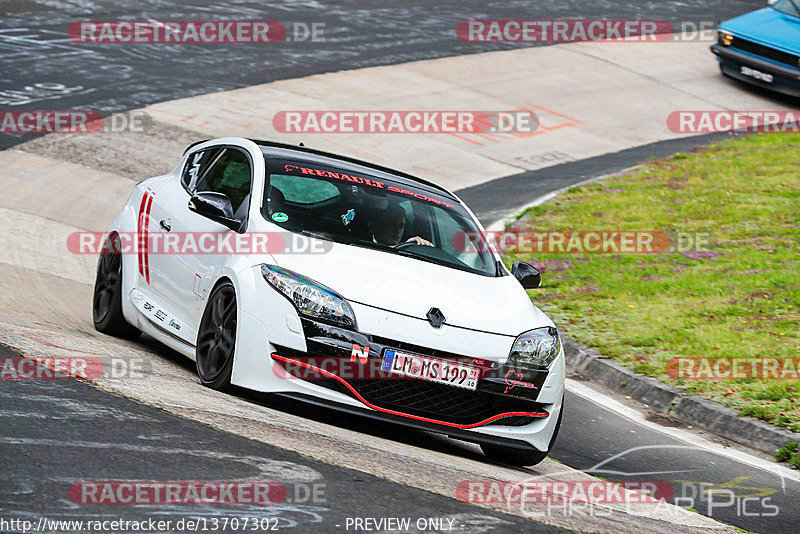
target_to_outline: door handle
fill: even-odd
[[[169,224],[169,220],[161,220],[159,224],[160,224],[161,228],[167,232],[171,231],[171,225]]]

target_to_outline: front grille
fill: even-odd
[[[399,411],[407,414],[460,424],[475,424],[500,413],[514,411],[541,411],[540,406],[533,403],[508,398],[485,392],[468,390],[416,379],[385,379],[383,380],[364,380],[352,381],[352,385],[365,400],[379,407]],[[505,422],[512,417],[500,419],[497,424],[507,424],[518,426],[513,421]]]
[[[490,400],[482,393],[414,379],[391,379],[387,380],[369,380],[359,381],[352,385],[369,402],[382,407],[399,410],[410,414],[437,418],[460,423],[474,423],[488,418],[497,413],[492,407]]]
[[[475,391],[423,380],[407,378],[370,378],[364,375],[340,377],[366,401],[379,408],[455,424],[472,425],[506,412],[536,412],[546,413],[542,404],[534,402],[539,389],[520,390],[526,392],[530,391],[530,396],[506,394],[502,378],[488,378],[492,362],[472,358],[473,363],[482,369],[481,378]],[[324,332],[326,336],[309,337],[309,332],[316,333],[313,323],[304,324],[307,338],[308,353],[277,346],[277,353],[302,362],[308,358],[331,357],[349,361],[351,349],[332,345],[330,331]],[[369,344],[375,355],[382,355],[386,349],[391,348],[437,358],[463,360],[466,356],[376,336],[370,336],[359,342],[360,346]],[[296,375],[309,382],[354,397],[353,392],[344,384],[332,378],[316,378],[312,376]],[[531,423],[539,418],[527,416],[507,416],[490,423],[511,426],[520,426]],[[533,380],[540,389],[548,373],[542,372]],[[350,340],[344,337],[342,345],[346,345]]]
[[[797,68],[799,67],[798,62],[800,56],[785,52],[756,43],[739,37],[735,37],[730,48],[735,48],[747,52]]]

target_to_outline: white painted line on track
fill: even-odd
[[[579,381],[567,378],[566,383],[567,390],[588,400],[603,409],[627,419],[644,427],[682,441],[693,447],[722,456],[740,463],[766,471],[780,477],[800,482],[800,473],[773,462],[746,453],[736,448],[726,448],[695,433],[681,428],[671,427],[666,427],[650,421],[639,411],[623,404],[615,399],[598,391]]]

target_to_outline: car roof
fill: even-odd
[[[323,165],[335,166],[344,170],[366,173],[390,180],[402,185],[411,186],[440,194],[457,201],[459,199],[445,188],[435,183],[398,170],[354,158],[307,147],[257,139],[247,139],[258,145],[265,157],[269,157],[289,159],[298,159]],[[184,151],[187,152],[197,145],[211,139],[206,139],[192,144]]]

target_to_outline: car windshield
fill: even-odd
[[[349,245],[372,248],[487,276],[498,276],[497,262],[484,244],[476,247],[472,244],[480,235],[480,231],[467,211],[448,195],[402,183],[309,162],[268,159],[263,214],[270,221],[289,231]]]
[[[778,0],[772,7],[781,12],[790,15],[797,17],[800,17],[800,0]]]

